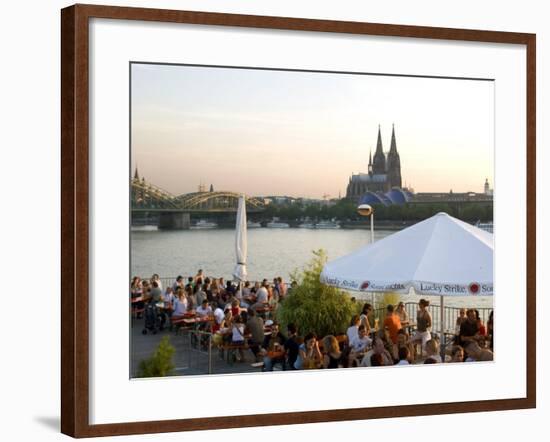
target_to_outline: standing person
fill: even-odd
[[[295,363],[298,357],[300,344],[298,342],[297,328],[295,324],[291,323],[287,327],[288,336],[285,342],[284,346],[286,354],[286,359],[289,366],[291,370],[295,370]]]
[[[426,344],[431,338],[431,333],[432,319],[430,314],[427,309],[429,305],[429,301],[425,299],[421,299],[419,302],[419,309],[417,312],[417,329],[414,335],[411,339],[411,343],[414,345],[421,343],[421,353],[425,350]]]
[[[162,283],[158,274],[154,273],[151,278],[151,282],[157,282],[158,286],[162,291],[163,288]]]
[[[405,304],[403,302],[399,302],[395,312],[399,319],[401,323],[402,327],[404,327],[408,326],[410,322],[408,313],[407,312],[405,308]]]
[[[482,321],[478,309],[474,309],[475,314],[477,323],[478,324],[479,332],[480,336],[486,337],[485,336],[487,335],[487,331],[485,326]]]
[[[286,283],[283,281],[282,277],[278,276],[277,279],[279,290],[279,297],[280,299],[284,299],[286,296],[288,290],[287,287]]]
[[[394,306],[390,304],[387,307],[387,312],[386,317],[382,326],[387,329],[389,333],[390,338],[394,345],[397,345],[398,331],[402,329],[402,325],[398,315],[394,311]]]
[[[363,306],[360,317],[360,325],[364,325],[366,333],[369,337],[372,332],[371,315],[372,317],[373,308],[371,304],[367,303],[366,302]]]
[[[171,320],[174,308],[175,297],[174,295],[171,287],[167,287],[165,292],[163,296],[162,295],[162,300],[164,304],[163,314],[167,317],[170,324],[170,330],[172,330]]]
[[[188,303],[188,310],[192,310],[196,309],[198,305],[196,295],[195,297],[193,286],[191,285],[187,285],[185,290]]]
[[[248,309],[248,319],[246,323],[246,329],[251,333],[251,338],[249,341],[249,346],[257,362],[259,362],[260,358],[259,356],[260,348],[263,343],[265,338],[264,327],[264,323],[263,319],[259,317],[253,309]]]
[[[184,288],[184,280],[183,276],[179,275],[178,275],[173,285],[172,286],[173,293],[177,294],[179,289],[182,288]]]
[[[479,331],[479,326],[476,314],[474,309],[468,309],[466,313],[467,315],[467,320],[462,323],[460,328],[459,335],[459,343],[466,351],[466,343],[479,340],[480,336]]]
[[[458,335],[459,333],[460,327],[463,322],[467,320],[466,313],[466,309],[464,308],[460,308],[459,312],[459,316],[457,317],[455,325],[456,329],[456,334]]]
[[[196,284],[194,289],[194,293],[197,301],[197,305],[201,305],[205,299],[208,300],[207,295],[203,288],[203,285],[199,284]]]
[[[156,303],[161,301],[162,295],[162,290],[160,286],[159,287],[159,282],[155,280],[153,280],[152,285],[152,287],[150,291],[150,298],[152,301]]]
[[[197,272],[197,273],[193,279],[194,282],[202,284],[204,279],[203,269],[199,269]],[[199,281],[200,279],[200,283]]]
[[[256,303],[259,304],[264,305],[268,303],[269,295],[268,288],[268,284],[266,280],[263,281],[261,287],[257,290],[256,295]]]
[[[194,279],[193,277],[188,277],[188,281],[186,285],[185,286],[186,291],[188,291],[190,289],[194,289],[195,284]]]

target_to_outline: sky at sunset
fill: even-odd
[[[131,156],[132,172],[137,164],[141,177],[175,195],[197,191],[200,183],[222,190],[241,192],[251,195],[287,195],[313,198],[344,196],[351,173],[367,172],[369,151],[375,151],[378,129],[380,124],[384,150],[389,151],[392,127],[394,123],[403,181],[417,192],[482,192],[486,177],[493,187],[494,161],[494,83],[490,81],[444,79],[203,67],[133,64],[131,90],[132,135]]]

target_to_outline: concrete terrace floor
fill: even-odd
[[[142,335],[144,319],[132,319],[131,342],[131,377],[136,377],[139,369],[139,362],[152,356],[164,336],[169,336],[171,345],[175,347],[175,353],[173,359],[175,367],[173,374],[177,376],[196,375],[208,375],[208,351],[200,351],[190,346],[190,334],[183,332],[177,334],[167,328],[154,334]],[[256,361],[250,349],[244,351],[245,360],[241,362],[228,363],[226,356],[222,359],[217,349],[213,347],[211,356],[212,364],[212,374],[226,374],[235,373],[260,372],[262,368],[250,366]]]

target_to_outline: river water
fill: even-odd
[[[149,278],[154,272],[163,277],[195,275],[198,269],[203,269],[206,275],[231,279],[231,274],[235,265],[235,231],[231,229],[209,229],[205,230],[157,231],[131,231],[131,274]],[[329,260],[345,255],[369,243],[371,231],[358,229],[307,229],[293,228],[281,229],[256,228],[248,230],[248,257],[247,261],[248,279],[254,281],[266,278],[270,280],[280,275],[285,281],[289,282],[291,272],[304,266],[312,257],[312,251],[322,248],[327,252]],[[449,306],[493,307],[493,297],[458,297],[445,299],[445,304]],[[375,234],[375,240],[381,239],[395,232],[392,231],[377,230]],[[417,301],[417,296],[410,295],[403,297],[404,301]],[[438,303],[438,297],[425,297]],[[361,294],[351,293],[359,298]]]

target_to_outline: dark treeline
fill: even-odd
[[[430,217],[439,212],[445,212],[454,217],[469,222],[487,222],[493,220],[493,205],[485,203],[462,202],[458,203],[411,204],[386,206],[382,205],[374,205],[375,219],[389,221],[419,221]],[[263,219],[280,218],[281,220],[298,222],[308,218],[313,221],[335,219],[341,222],[350,222],[367,221],[357,213],[357,204],[343,199],[332,205],[322,203],[314,204],[303,204],[296,202],[289,204],[269,204],[259,218]]]

